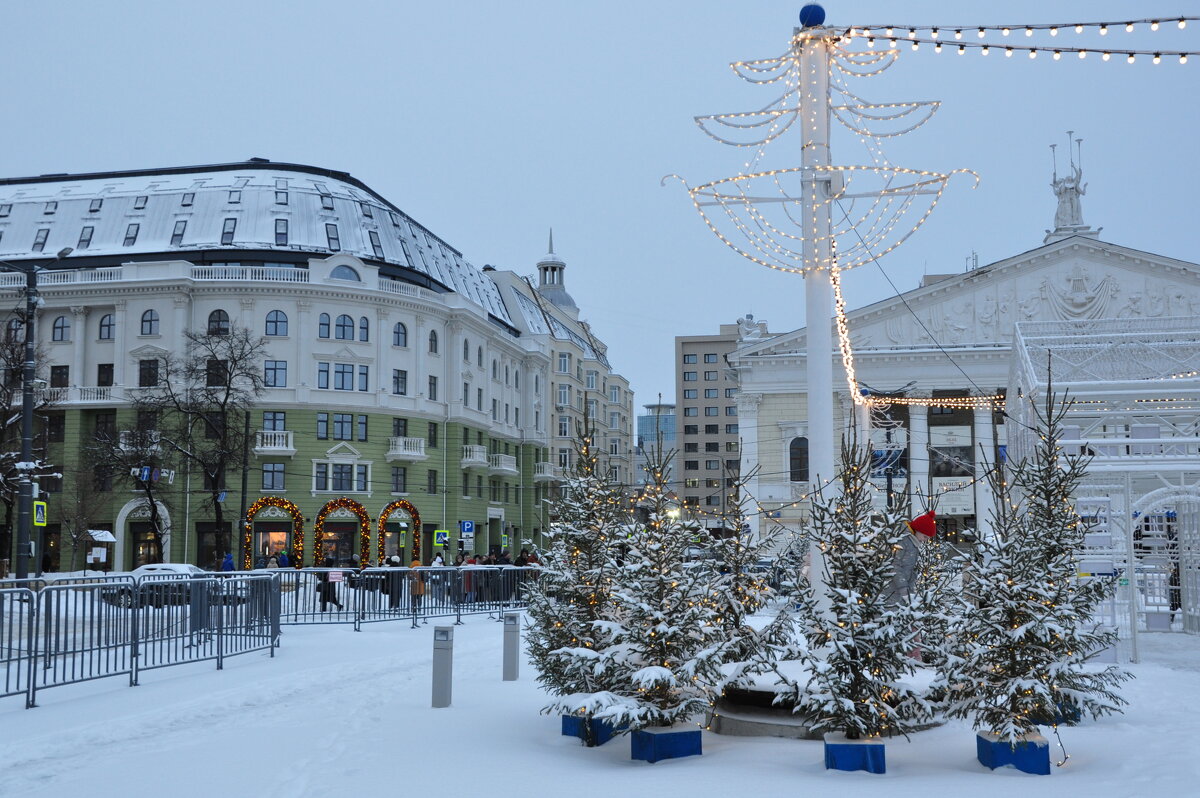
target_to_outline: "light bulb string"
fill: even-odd
[[[1039,53],[1053,53],[1061,55],[1065,53],[1106,55],[1166,57],[1173,56],[1181,59],[1184,64],[1187,58],[1199,54],[1200,50],[1136,49],[1114,48],[1096,46],[1022,45],[1003,43],[945,40],[919,37],[913,38],[892,36],[888,37],[872,37],[868,37],[869,46],[877,38],[881,38],[887,41],[890,47],[898,48],[901,43],[933,45],[937,52],[943,48],[964,50],[971,49],[986,51],[996,50],[1008,52]]]
[[[981,32],[994,32],[1005,36],[1022,31],[1028,36],[1034,31],[1051,31],[1052,35],[1070,30],[1081,33],[1089,29],[1106,30],[1110,28],[1123,28],[1129,33],[1137,25],[1149,26],[1153,31],[1158,26],[1174,23],[1180,29],[1185,28],[1187,23],[1200,20],[1198,16],[1180,15],[1148,18],[1107,21],[1088,21],[1064,23],[1041,23],[966,25],[899,24],[857,25],[847,29],[845,35],[856,37],[875,35],[885,39],[898,32],[908,35],[917,31],[928,31],[935,34],[944,32],[948,35],[957,37],[973,33],[977,35]],[[893,32],[882,35],[886,31]]]

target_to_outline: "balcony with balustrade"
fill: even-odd
[[[407,437],[390,437],[389,442],[389,448],[385,458],[387,462],[402,461],[414,462],[428,459],[425,450],[426,442],[425,438]]]
[[[493,454],[489,456],[488,467],[489,473],[495,475],[502,475],[515,476],[519,475],[519,471],[516,457],[511,455],[497,454]]]
[[[286,430],[259,430],[256,434],[254,450],[255,454],[261,456],[271,455],[280,456],[293,456],[297,453],[294,444],[294,432]]]
[[[489,466],[488,454],[485,446],[481,445],[464,445],[462,448],[462,467],[466,469],[478,468],[487,469]]]
[[[562,481],[562,476],[561,469],[552,463],[548,462],[538,462],[534,464],[534,479],[539,482],[550,481]]]
[[[122,451],[131,452],[156,453],[160,451],[160,433],[155,430],[121,430],[118,437],[118,446]]]

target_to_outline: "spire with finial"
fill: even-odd
[[[551,303],[566,310],[578,313],[578,308],[574,301],[567,292],[564,285],[565,263],[554,251],[553,231],[550,227],[548,248],[548,252],[537,264],[539,275],[539,291]]]

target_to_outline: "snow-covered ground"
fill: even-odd
[[[0,796],[187,796],[470,795],[527,798],[539,796],[786,796],[808,794],[919,796],[1184,796],[1200,786],[1200,638],[1168,634],[1142,635],[1142,663],[1130,666],[1137,678],[1124,689],[1132,704],[1124,715],[1061,730],[1071,760],[1046,778],[1004,769],[992,773],[976,763],[973,732],[957,722],[888,744],[886,775],[825,771],[820,742],[704,735],[704,756],[651,764],[630,761],[627,737],[592,750],[559,735],[559,719],[538,714],[543,699],[527,661],[517,682],[501,681],[502,624],[473,616],[455,630],[453,706],[432,710],[430,674],[433,624],[413,630],[402,624],[369,624],[358,634],[348,627],[287,627],[274,660],[264,653],[232,658],[219,673],[211,662],[142,673],[142,685],[131,689],[122,677],[42,691],[37,709],[25,710],[19,697],[0,700],[0,747],[4,760]]]

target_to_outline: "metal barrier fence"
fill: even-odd
[[[497,614],[504,610],[523,607],[525,586],[538,578],[539,569],[507,566],[465,566],[457,567],[340,569],[334,568],[281,569],[272,572],[280,577],[281,623],[287,625],[333,623],[352,623],[357,631],[365,623],[401,620],[411,622],[413,629],[430,618],[454,617],[456,625],[464,615]]]
[[[279,638],[279,579],[267,574],[231,574],[189,578],[161,574],[136,580],[129,576],[62,580],[51,583],[41,580],[3,580],[0,590],[0,696],[25,694],[27,707],[34,707],[39,690],[113,676],[128,675],[130,685],[136,685],[141,671],[192,662],[215,660],[219,670],[227,657],[267,649],[272,657]]]

